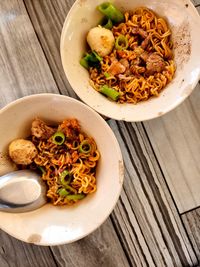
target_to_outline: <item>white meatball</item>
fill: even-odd
[[[98,26],[99,27],[95,27],[90,30],[87,36],[87,41],[91,49],[97,52],[101,57],[108,55],[112,50],[114,46],[115,40],[112,32],[109,30],[105,28]]]
[[[35,146],[31,141],[22,139],[17,139],[13,141],[12,141],[9,146],[9,155],[13,161],[17,164],[27,165],[31,163],[37,154],[37,150]]]

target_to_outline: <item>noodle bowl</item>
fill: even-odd
[[[88,194],[90,194],[96,191],[96,168],[100,155],[95,142],[93,138],[88,136],[81,129],[80,125],[76,119],[66,119],[56,127],[49,127],[46,123],[39,119],[35,119],[32,123],[30,139],[37,152],[34,155],[31,163],[25,159],[21,162],[23,154],[30,155],[30,145],[25,148],[26,140],[20,139],[14,140],[9,147],[9,153],[12,159],[18,164],[21,163],[25,163],[22,165],[17,165],[21,168],[29,168],[35,170],[40,170],[42,174],[41,177],[47,184],[47,197],[53,205],[70,205],[84,198]],[[13,154],[16,158],[12,158]]]
[[[34,235],[40,237],[39,241],[33,241],[40,245],[59,245],[73,242],[84,237],[96,229],[106,220],[113,209],[117,201],[122,188],[123,178],[123,163],[122,156],[119,145],[115,136],[111,129],[104,119],[90,108],[81,102],[69,97],[57,94],[45,93],[47,94],[36,94],[24,97],[12,102],[0,111],[0,117],[1,131],[0,154],[7,156],[0,169],[1,175],[6,174],[15,170],[15,165],[9,158],[7,154],[9,143],[22,137],[30,147],[30,142],[35,142],[32,146],[38,146],[38,155],[42,156],[41,160],[35,157],[35,153],[31,154],[38,164],[32,162],[32,166],[42,175],[41,170],[36,166],[41,166],[44,170],[49,168],[45,161],[47,157],[47,153],[54,153],[48,157],[48,161],[53,159],[52,168],[52,177],[54,173],[57,178],[59,189],[61,180],[64,184],[69,182],[67,171],[72,170],[72,165],[76,168],[83,161],[85,170],[83,170],[87,177],[93,175],[96,180],[90,183],[96,187],[96,191],[92,193],[93,187],[87,186],[87,180],[83,181],[82,193],[76,194],[84,194],[85,198],[74,204],[60,206],[51,204],[60,197],[55,195],[55,199],[48,198],[51,202],[31,212],[19,213],[12,213],[0,212],[0,228],[15,237],[26,242],[33,242],[30,237]],[[74,149],[67,149],[66,153],[60,149],[66,145],[56,145],[51,141],[62,143],[62,133],[60,138],[53,134],[57,133],[58,127],[65,118],[70,119],[76,118],[81,127],[75,132],[76,142],[71,141],[66,143],[71,143],[75,149],[79,144],[80,149],[87,153],[89,149],[91,158],[78,149],[76,150],[80,157],[74,162],[70,166],[66,165],[66,157],[64,159],[55,153],[66,154],[68,152],[72,156]],[[40,132],[32,132],[33,118],[39,118],[45,122],[49,128],[46,128],[45,134],[48,138],[39,137]],[[84,143],[80,140],[87,140],[91,145],[91,149]],[[62,177],[54,172],[55,168],[62,174]],[[73,186],[78,192],[79,184],[77,180],[77,187]],[[96,161],[98,152],[100,152],[100,158]],[[39,136],[30,138],[33,134]],[[51,180],[55,186],[56,181]],[[71,128],[75,129],[75,123]],[[27,160],[27,156],[22,158]],[[69,195],[74,195],[71,191]],[[94,150],[97,152],[92,155]],[[47,189],[50,189],[47,183]],[[64,161],[65,165],[61,166]],[[33,148],[32,152],[36,152]],[[62,131],[59,127],[59,132]],[[80,141],[82,144],[80,148]]]
[[[69,82],[76,94],[87,104],[99,113],[107,117],[119,120],[123,120],[132,122],[149,120],[165,114],[175,108],[188,97],[195,87],[200,77],[199,58],[199,54],[200,38],[198,38],[200,23],[199,15],[190,0],[185,1],[179,0],[175,1],[171,0],[162,1],[156,0],[152,1],[142,0],[118,0],[112,1],[113,5],[124,14],[128,12],[129,16],[128,20],[139,7],[146,7],[149,11],[142,10],[147,13],[147,18],[155,16],[151,22],[143,23],[142,30],[147,32],[148,36],[154,32],[152,39],[154,45],[152,53],[159,55],[172,52],[172,57],[167,58],[163,57],[165,64],[165,70],[160,71],[149,76],[142,73],[140,77],[135,77],[133,82],[133,75],[127,74],[114,75],[114,78],[101,75],[103,72],[93,70],[93,76],[80,64],[80,60],[89,49],[86,42],[86,38],[89,32],[101,22],[102,16],[97,7],[103,4],[106,0],[85,0],[83,5],[82,0],[76,0],[67,17],[63,26],[60,45],[60,50],[63,68]],[[115,92],[119,93],[121,97],[113,101],[99,92],[105,82],[108,87],[116,85]],[[133,36],[140,46],[145,39],[134,30]],[[119,28],[120,23],[115,23],[110,32],[114,34],[114,27],[117,27],[117,32],[121,32],[125,29]],[[100,65],[105,67],[104,73],[111,61],[103,59]],[[128,61],[131,61],[131,49],[126,49]],[[155,30],[148,30],[147,27],[151,27],[156,20],[157,26]],[[146,63],[142,60],[138,67],[146,67]],[[141,72],[142,68],[133,67],[134,72],[137,71]],[[120,81],[122,85],[115,83],[115,81]],[[129,23],[124,20],[122,23]],[[134,24],[133,28],[136,28],[136,24]],[[117,56],[117,60],[122,59]],[[153,96],[158,94],[158,98]],[[115,36],[114,41],[118,38]],[[149,45],[152,45],[151,40]],[[115,48],[110,53],[114,52]]]

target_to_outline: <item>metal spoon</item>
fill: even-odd
[[[42,180],[40,175],[33,171],[29,170],[20,170],[12,172],[0,177],[0,211],[8,212],[13,213],[18,213],[23,212],[32,211],[39,208],[44,205],[47,201],[46,196],[46,186]]]

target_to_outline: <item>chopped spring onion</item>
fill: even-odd
[[[65,140],[65,136],[64,133],[60,132],[56,132],[52,137],[52,142],[57,145],[62,145],[63,144]]]
[[[88,69],[90,67],[95,67],[99,66],[99,64],[102,60],[102,58],[94,51],[90,52],[92,53],[86,53],[86,55],[80,60],[80,64],[85,68]]]
[[[83,194],[77,194],[73,195],[68,195],[65,197],[69,200],[80,200],[84,198],[86,196]]]
[[[90,152],[91,150],[91,145],[87,140],[83,140],[80,145],[79,150],[80,152],[86,154]]]
[[[100,23],[100,25],[104,28],[108,29],[112,29],[113,25],[113,24],[110,18],[104,17]]]
[[[61,197],[65,197],[70,194],[65,188],[62,188],[57,191],[57,192]]]
[[[114,6],[110,3],[109,2],[105,2],[101,4],[102,5],[97,6],[97,9],[107,17],[113,21],[115,23],[120,23],[124,21],[124,16],[122,12],[120,11]]]
[[[128,48],[128,41],[127,37],[123,35],[119,35],[116,40],[115,43],[115,48],[118,50],[124,50]]]
[[[77,190],[71,186],[66,184],[65,187],[67,189],[75,194],[77,194]]]
[[[71,179],[71,178],[70,174],[68,170],[64,170],[60,175],[60,180],[62,185],[65,186],[69,184]]]
[[[98,53],[97,53],[94,51],[92,52],[95,57],[99,62],[102,61],[102,57],[99,56]]]
[[[87,60],[85,58],[81,58],[80,62],[80,66],[81,64],[84,68],[89,69],[89,65]]]
[[[100,91],[99,92],[107,96],[112,99],[112,100],[117,101],[120,95],[120,93],[114,89],[107,86],[108,85],[103,85],[100,89]]]

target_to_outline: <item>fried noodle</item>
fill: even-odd
[[[171,32],[165,19],[159,17],[152,11],[143,7],[137,9],[133,12],[125,12],[125,22],[115,26],[111,29],[116,40],[118,36],[122,35],[126,37],[128,41],[128,48],[120,51],[114,48],[111,54],[104,56],[101,62],[101,68],[99,69],[93,67],[89,69],[90,79],[91,84],[98,92],[101,86],[105,84],[119,92],[120,96],[118,100],[119,103],[137,103],[144,100],[148,100],[152,96],[158,96],[161,91],[173,78],[175,71],[175,64],[173,58],[173,50],[172,52],[173,45],[171,39]],[[165,66],[162,71],[158,71],[152,74],[148,73],[146,68],[145,61],[141,59],[141,55],[145,52],[149,55],[153,53],[159,55],[164,61]],[[126,59],[130,67],[123,75],[110,75],[109,77],[105,77],[105,73],[109,73],[110,67],[113,61],[113,59],[116,60]],[[133,29],[140,29],[147,33],[147,38],[142,38],[140,34],[133,33]]]
[[[54,144],[51,137],[47,139],[42,139],[32,136],[31,140],[38,150],[38,154],[34,160],[34,163],[29,166],[31,168],[37,168],[39,165],[43,170],[42,178],[48,185],[47,196],[52,204],[57,205],[70,205],[78,200],[68,199],[58,194],[59,190],[63,188],[61,181],[61,174],[66,170],[70,172],[71,180],[67,187],[67,191],[69,188],[70,194],[90,194],[96,191],[97,188],[96,183],[96,168],[100,155],[95,142],[94,139],[88,136],[83,132],[81,130],[77,120],[75,119],[66,119],[58,126],[57,130],[62,131],[65,135],[65,142],[61,145]],[[83,141],[90,145],[90,150],[87,154],[80,151],[80,145]]]

